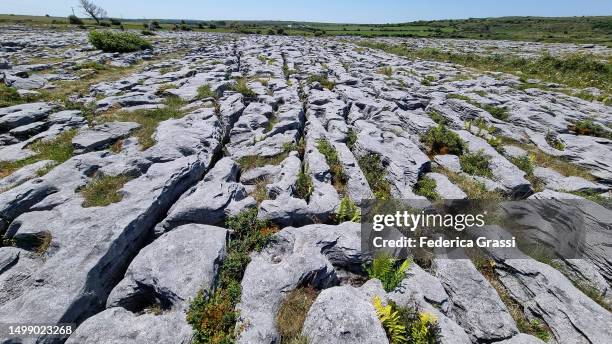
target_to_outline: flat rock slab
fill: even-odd
[[[109,122],[97,126],[91,129],[86,129],[77,134],[72,141],[73,145],[78,153],[103,149],[107,147],[119,139],[127,137],[132,131],[140,127],[139,124],[131,122]]]

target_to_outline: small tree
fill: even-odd
[[[97,24],[100,24],[100,19],[101,19],[107,16],[107,11],[102,8],[96,5],[91,1],[87,0],[79,0],[80,4],[80,6],[86,14],[96,21]]]

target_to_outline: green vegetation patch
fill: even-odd
[[[357,223],[361,222],[361,212],[359,208],[351,199],[349,196],[344,196],[341,200],[337,211],[335,215],[335,219],[337,223],[342,223],[348,221]]]
[[[278,331],[281,338],[280,344],[292,344],[303,340],[301,334],[302,328],[308,312],[320,292],[310,287],[295,289],[287,295],[281,304],[275,320]]]
[[[399,261],[388,254],[384,253],[373,259],[369,265],[365,267],[365,271],[370,279],[376,279],[380,280],[384,288],[387,292],[391,292],[397,288],[405,277],[406,273],[410,266],[411,262],[410,260]]]
[[[595,55],[578,53],[560,56],[543,55],[537,58],[524,58],[520,57],[494,54],[486,55],[471,53],[458,53],[431,48],[415,49],[400,45],[394,45],[370,41],[358,41],[357,45],[381,50],[412,59],[421,59],[454,63],[484,71],[497,71],[516,75],[524,79],[538,79],[548,82],[558,83],[577,88],[597,87],[604,92],[602,99],[609,98],[612,94],[612,64],[610,58],[604,58]]]
[[[35,96],[21,96],[15,88],[7,86],[3,83],[0,83],[0,108],[12,106],[30,102],[35,101],[37,97]]]
[[[380,200],[387,200],[391,199],[391,186],[386,177],[386,171],[382,164],[382,159],[380,155],[375,153],[370,153],[360,157],[358,157],[358,164],[364,174],[375,197]]]
[[[331,90],[335,87],[335,83],[331,81],[324,75],[316,74],[318,75],[312,75],[308,77],[307,81],[310,83],[318,82],[322,86],[327,89]]]
[[[446,175],[451,182],[459,187],[463,191],[465,192],[469,199],[480,200],[486,199],[487,200],[499,201],[505,198],[503,196],[499,191],[488,191],[483,183],[474,180],[464,175],[457,173],[451,171],[443,168],[434,168],[434,172],[440,173]]]
[[[215,92],[213,91],[209,85],[203,85],[197,88],[197,99],[216,98],[217,96]]]
[[[180,98],[176,97],[169,97],[165,99],[165,107],[161,107],[156,109],[145,109],[128,112],[126,111],[121,111],[114,113],[102,115],[99,119],[102,122],[116,121],[131,122],[135,122],[141,125],[134,133],[138,140],[143,150],[152,147],[156,143],[153,135],[160,122],[175,118],[181,118],[187,113],[181,109],[184,104]]]
[[[417,195],[423,196],[430,200],[437,200],[441,198],[436,191],[437,184],[435,180],[427,177],[424,177],[417,182],[414,188],[414,190]]]
[[[604,129],[605,128],[596,123],[591,119],[586,119],[577,121],[567,128],[574,132],[578,135],[582,135],[598,137],[606,138],[612,140],[612,131]]]
[[[314,191],[314,187],[312,179],[308,172],[307,166],[303,166],[298,175],[296,183],[295,193],[296,197],[306,200],[308,202],[313,191]]]
[[[489,165],[490,156],[486,155],[482,150],[477,152],[469,152],[460,156],[460,164],[463,171],[471,175],[479,176],[483,177],[492,178],[493,176],[492,172]]]
[[[232,230],[232,237],[227,246],[227,255],[220,268],[217,286],[212,290],[201,290],[191,302],[187,315],[187,322],[194,328],[193,344],[223,344],[235,342],[235,326],[239,315],[235,308],[240,299],[241,291],[241,282],[246,268],[250,260],[250,253],[254,251],[260,251],[268,244],[273,234],[279,230],[268,222],[257,218],[257,208],[252,208],[226,220],[226,227]]]
[[[119,175],[117,176],[107,176],[95,177],[84,187],[79,191],[84,199],[82,206],[86,208],[89,207],[104,207],[113,203],[117,203],[122,200],[123,196],[120,191],[127,182],[133,178],[125,175]]]
[[[328,140],[324,139],[318,139],[316,142],[316,147],[319,152],[324,155],[327,163],[329,167],[332,178],[332,183],[338,192],[345,193],[346,184],[348,180],[348,177],[344,171],[336,150],[333,146]]]
[[[35,155],[24,159],[12,162],[0,162],[0,178],[10,175],[15,171],[25,166],[44,160],[53,160],[58,164],[64,162],[72,157],[74,150],[72,143],[72,139],[76,134],[76,130],[71,130],[62,133],[50,140],[39,140],[26,147],[35,153]]]
[[[382,301],[379,296],[375,296],[372,302],[378,317],[385,331],[390,344],[434,344],[438,342],[439,331],[437,319],[433,314],[426,312],[419,313],[416,308],[408,307],[401,307],[389,300],[387,306],[383,305]]]
[[[462,155],[464,150],[464,143],[457,134],[440,123],[438,126],[430,128],[421,138],[421,142],[428,146],[430,155],[447,154]]]
[[[241,94],[245,97],[248,98],[253,98],[257,96],[257,95],[252,89],[248,87],[247,83],[247,79],[242,78],[235,81],[237,82],[232,86],[232,90]]]
[[[148,49],[152,49],[151,43],[135,34],[126,32],[102,31],[97,31],[95,30],[90,32],[89,37],[90,43],[97,49],[107,52],[117,52],[122,53],[131,52]]]

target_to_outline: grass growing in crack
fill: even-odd
[[[0,108],[12,106],[30,102],[37,100],[37,96],[21,96],[15,88],[7,86],[3,83],[0,83]]]
[[[255,182],[253,191],[250,195],[256,200],[257,204],[262,204],[260,203],[268,199],[268,192],[266,187],[270,183],[268,179],[266,178],[258,178]]]
[[[502,137],[503,142],[506,144],[511,144],[519,147],[528,152],[529,156],[533,159],[533,163],[538,166],[550,168],[560,173],[565,176],[578,176],[591,181],[595,180],[588,170],[580,166],[572,164],[561,157],[556,157],[545,153],[539,150],[536,146],[519,142],[510,138]]]
[[[209,85],[203,85],[197,88],[197,96],[196,98],[200,100],[210,98],[216,98],[217,95],[215,93],[211,88]]]
[[[327,89],[331,90],[335,87],[335,83],[329,80],[326,76],[318,74],[316,75],[312,75],[308,77],[307,81],[310,83],[318,82],[322,86]]]
[[[349,149],[352,151],[358,139],[356,131],[352,128],[349,128],[347,134],[346,144]]]
[[[278,229],[272,226],[269,222],[257,219],[257,209],[253,208],[243,212],[226,220],[226,227],[232,230],[232,237],[227,246],[227,255],[220,268],[217,286],[214,290],[201,290],[192,301],[187,312],[187,322],[194,328],[193,344],[218,344],[233,343],[235,339],[235,325],[239,315],[235,308],[240,299],[241,291],[241,282],[246,268],[250,260],[250,253],[254,251],[260,251],[270,240],[272,236]]]
[[[612,131],[606,130],[600,125],[594,122],[590,119],[586,119],[584,120],[580,120],[574,123],[567,128],[579,135],[583,135],[606,138],[612,140]]]
[[[85,69],[92,69],[97,71],[108,70],[110,66],[94,61],[89,61],[77,65],[75,68],[78,70]]]
[[[464,143],[457,134],[440,123],[438,126],[430,128],[421,138],[421,142],[428,146],[430,155],[447,154],[462,155],[464,150]]]
[[[605,93],[603,98],[609,98],[612,93],[612,65],[609,59],[603,60],[600,56],[579,53],[560,56],[543,55],[537,58],[523,58],[515,56],[504,56],[496,54],[488,55],[483,55],[472,53],[460,53],[448,52],[437,49],[414,49],[399,45],[394,45],[370,41],[361,41],[356,43],[363,47],[378,49],[394,54],[412,59],[422,59],[454,63],[484,71],[498,71],[517,75],[525,79],[538,79],[548,82],[560,83],[572,87],[578,88],[597,87]]]
[[[41,256],[47,251],[51,244],[52,240],[52,236],[50,232],[44,231],[43,232],[35,233],[18,234],[13,237],[2,244],[6,244],[9,246],[17,247],[27,251],[33,252],[40,256]]]
[[[562,151],[565,149],[565,144],[555,135],[549,131],[548,131],[545,137],[546,142],[553,148]]]
[[[257,95],[252,89],[248,87],[247,83],[247,79],[242,78],[235,81],[237,82],[232,86],[232,90],[241,94],[245,97],[248,98],[253,98],[257,96]]]
[[[100,122],[118,121],[129,122],[137,122],[141,127],[134,131],[134,135],[137,137],[142,149],[146,149],[152,147],[156,142],[153,135],[160,122],[175,118],[182,118],[186,113],[181,109],[184,103],[179,97],[167,97],[164,103],[165,107],[161,107],[156,109],[145,109],[129,112],[125,111],[121,111],[114,113],[105,114],[99,117]]]
[[[469,152],[460,156],[460,164],[463,171],[471,175],[479,176],[483,177],[492,178],[493,176],[492,172],[489,166],[490,157],[482,151],[478,151],[473,153]]]
[[[59,164],[71,158],[73,154],[74,150],[72,143],[72,139],[76,134],[76,130],[71,130],[62,133],[50,140],[39,140],[26,147],[35,153],[35,155],[24,159],[12,162],[0,162],[0,177],[4,177],[9,175],[21,168],[39,161],[46,160],[52,160]]]
[[[280,337],[280,344],[290,344],[295,343],[296,340],[300,340],[302,328],[308,312],[318,295],[318,291],[310,287],[301,288],[295,289],[285,297],[280,307],[275,319],[276,324]]]
[[[282,153],[277,155],[269,157],[259,156],[246,156],[238,159],[238,163],[243,171],[246,171],[257,167],[261,167],[267,165],[279,165],[288,155],[288,153]]]
[[[393,68],[390,66],[384,66],[380,68],[379,67],[378,72],[380,74],[388,76],[386,77],[391,77],[393,74]]]
[[[451,182],[459,187],[463,191],[464,191],[469,199],[474,199],[479,200],[483,199],[497,201],[504,199],[504,196],[500,192],[494,191],[488,191],[485,186],[485,185],[466,176],[448,170],[443,168],[434,168],[434,172],[440,173],[446,175]]]
[[[358,164],[363,172],[376,199],[383,200],[388,200],[392,198],[391,193],[391,188],[390,184],[386,179],[386,171],[382,164],[382,159],[380,155],[375,153],[370,153],[358,158]]]
[[[85,208],[90,207],[102,207],[107,206],[113,203],[117,203],[121,201],[124,196],[119,192],[123,187],[131,178],[125,175],[119,175],[117,176],[107,176],[95,177],[83,188],[79,191],[84,199],[82,206]]]
[[[485,257],[483,253],[475,250],[466,250],[475,266],[478,270],[489,282],[494,288],[502,301],[506,306],[510,314],[514,320],[520,332],[529,334],[534,336],[545,342],[549,340],[551,335],[550,330],[545,324],[536,319],[530,321],[526,318],[523,307],[514,299],[512,298],[507,290],[500,280],[495,272],[495,262]]]
[[[306,200],[308,202],[312,193],[314,188],[311,176],[308,174],[308,170],[307,166],[304,166],[299,173],[296,181],[295,196],[302,199]]]
[[[406,273],[410,266],[411,261],[409,260],[400,261],[386,253],[383,253],[376,257],[375,257],[369,265],[365,267],[365,271],[370,279],[376,279],[380,280],[386,292],[391,292],[397,288],[405,277]]]
[[[488,112],[495,118],[505,121],[508,119],[509,115],[507,109],[503,107],[498,107],[488,104],[482,104],[477,102],[466,96],[458,94],[451,94],[446,98],[452,99],[456,99],[460,100],[465,101],[472,105],[482,109]]]
[[[441,114],[435,110],[431,110],[427,113],[432,120],[439,125],[444,125],[448,124],[448,119]]]
[[[359,208],[352,200],[349,196],[344,196],[341,200],[337,211],[335,215],[335,219],[337,223],[342,223],[348,221],[357,223],[361,222],[361,212]]]
[[[518,157],[510,157],[509,160],[516,166],[526,174],[526,177],[532,185],[535,192],[541,192],[544,188],[544,182],[539,178],[534,175],[534,171],[535,167],[534,165],[535,157],[534,155],[525,155]]]
[[[430,178],[426,177],[419,180],[416,184],[414,188],[414,192],[418,195],[423,196],[430,200],[437,200],[441,198],[436,191],[437,184],[435,180]]]
[[[316,147],[319,152],[324,155],[327,163],[329,167],[332,178],[332,184],[339,193],[344,194],[348,177],[344,171],[336,150],[333,146],[328,140],[324,139],[318,139],[316,142]]]

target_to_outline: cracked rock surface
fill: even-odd
[[[15,26],[0,28],[0,60],[10,61],[0,70],[1,82],[35,98],[0,109],[0,323],[77,323],[77,328],[66,343],[189,343],[193,334],[184,314],[199,291],[214,290],[234,233],[226,227],[227,218],[251,209],[278,229],[266,247],[252,254],[242,280],[236,328],[237,343],[256,344],[282,343],[275,317],[287,296],[298,287],[311,286],[320,292],[306,316],[301,334],[311,343],[385,343],[389,342],[371,301],[374,296],[436,316],[440,343],[543,343],[516,320],[517,308],[526,322],[539,321],[550,333],[549,343],[612,343],[610,303],[612,296],[612,215],[609,204],[612,181],[612,142],[609,138],[577,135],[567,128],[577,120],[589,119],[611,133],[612,107],[550,90],[517,87],[522,83],[515,75],[469,71],[456,64],[407,59],[378,50],[360,48],[350,39],[173,32],[160,32],[153,39],[155,49],[116,55],[93,50],[82,31],[66,33]],[[441,199],[473,199],[475,188],[503,199],[579,199],[597,209],[598,218],[590,216],[582,258],[547,264],[526,256],[522,259],[502,259],[491,252],[494,264],[488,274],[471,261],[435,258],[430,267],[413,263],[397,290],[386,292],[378,280],[366,281],[365,265],[373,258],[361,249],[360,224],[335,221],[341,202],[346,198],[359,205],[386,192],[390,198],[426,199],[419,189],[425,179],[435,182],[434,193]],[[555,55],[584,50],[603,55],[611,53],[608,48],[521,42],[376,38],[380,41],[487,54],[486,47],[530,58],[547,51]],[[467,151],[485,155],[491,173],[485,175],[470,174],[460,156],[430,151],[421,138],[436,124],[434,113],[463,140]],[[89,190],[106,181],[114,181],[101,189],[116,188],[110,201],[92,204]],[[558,163],[537,165],[529,174],[517,162],[538,153]],[[53,337],[2,339],[4,343],[62,343]],[[59,100],[43,96],[77,84],[83,87]],[[504,108],[508,116],[502,120],[492,115],[483,104]],[[108,66],[107,71],[84,70],[77,66],[94,62]],[[551,134],[563,143],[563,149],[550,143]],[[48,146],[66,153],[60,156],[46,152]],[[36,245],[23,245],[23,238],[36,238]],[[337,161],[330,160],[326,144],[335,152]],[[502,150],[492,137],[506,138]],[[388,189],[381,191],[378,179],[383,179]],[[390,67],[391,74],[380,72],[380,67]]]

